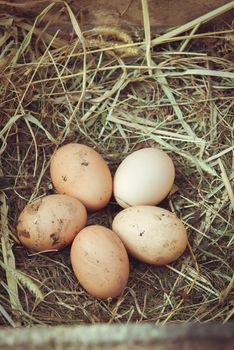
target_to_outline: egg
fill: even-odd
[[[128,282],[129,272],[129,262],[127,253],[125,248],[118,236],[109,229],[100,225],[90,225],[81,230],[72,243],[71,252],[71,259],[72,267],[77,278],[85,290],[94,297],[105,299],[118,297],[123,291]]]
[[[167,196],[171,189],[175,178],[175,169],[171,158],[162,150],[155,148],[145,148],[134,152],[124,159],[117,169],[114,178],[114,189],[113,187],[114,196],[117,202],[121,207],[126,208],[130,206],[143,205],[155,205],[159,203]]]
[[[89,210],[97,210],[106,206],[110,199],[112,194],[112,177],[107,164],[100,154],[91,148],[85,145],[76,143],[70,143],[59,148],[52,157],[50,167],[51,178],[54,186],[58,193],[66,194],[78,198]]]
[[[115,217],[112,224],[112,230],[119,236],[129,253],[137,259],[143,262],[158,265],[162,265],[167,264],[175,260],[181,256],[186,248],[188,242],[187,237],[186,229],[182,222],[174,213],[162,208],[151,206],[137,206],[127,208],[118,213]]]
[[[19,215],[17,227],[17,235],[22,244],[30,249],[38,252],[48,250],[58,250],[70,244],[78,232],[86,225],[87,217],[86,209],[82,203],[75,198],[60,194],[53,194],[38,199],[27,205]]]

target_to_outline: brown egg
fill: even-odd
[[[122,293],[127,283],[129,274],[129,262],[127,253],[125,248],[118,236],[109,229],[99,225],[93,225],[82,229],[73,242],[71,249],[71,261],[74,272],[78,280],[87,292],[96,297],[105,299],[109,297],[115,298]]]
[[[97,210],[106,206],[110,199],[112,194],[112,177],[108,167],[101,155],[91,148],[85,145],[75,143],[71,143],[59,148],[52,157],[50,168],[51,178],[56,190],[60,193],[66,194],[78,198],[89,210]]]
[[[70,244],[78,232],[85,226],[87,219],[87,214],[86,209],[82,203],[78,199],[70,197],[66,195],[54,194],[38,199],[26,206],[19,216],[17,228],[17,232],[20,242],[30,249],[37,251],[52,250],[58,250]]]
[[[181,256],[186,248],[187,244],[187,235],[185,227],[181,221],[174,213],[162,208],[151,206],[135,206],[123,210],[117,214],[113,221],[112,226],[113,231],[119,236],[129,253],[137,259],[149,264],[162,265],[167,264],[175,260]]]

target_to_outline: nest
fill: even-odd
[[[145,37],[115,28],[95,28],[83,33],[69,6],[64,5],[64,11],[73,29],[68,41],[58,31],[52,32],[49,25],[42,28],[38,26],[44,15],[49,13],[52,4],[37,17],[34,23],[19,18],[15,19],[6,12],[0,16],[0,109],[0,172],[1,237],[0,256],[0,325],[20,326],[88,323],[105,322],[109,323],[148,322],[164,324],[169,322],[192,321],[206,322],[213,320],[225,323],[232,317],[234,309],[231,290],[233,285],[233,230],[232,213],[234,205],[233,186],[234,181],[233,140],[233,28],[228,26],[204,32],[198,29],[200,21],[176,29],[155,37],[149,30],[148,11],[144,11]],[[147,265],[132,259],[129,282],[122,296],[114,300],[97,300],[86,293],[73,275],[69,255],[69,247],[59,252],[35,253],[29,251],[19,243],[16,233],[16,226],[18,215],[27,203],[41,196],[54,193],[48,169],[51,156],[58,146],[69,142],[84,143],[101,153],[114,173],[121,160],[135,150],[149,146],[162,148],[172,157],[176,170],[176,178],[173,190],[161,206],[175,212],[187,227],[190,245],[184,255],[172,264],[160,267]],[[113,199],[102,211],[89,214],[88,224],[102,224],[110,228],[113,218],[120,209]]]

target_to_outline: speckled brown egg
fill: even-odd
[[[66,195],[58,194],[54,194],[43,197],[36,200],[26,206],[19,216],[18,220],[17,231],[18,237],[22,244],[28,248],[35,251],[58,250],[70,244],[79,231],[86,225],[87,217],[86,207],[77,199]]]
[[[66,194],[77,198],[85,205],[87,209],[94,210],[100,209],[106,206],[110,199],[112,194],[112,177],[107,164],[100,154],[93,149],[85,145],[76,143],[71,143],[61,147],[56,151],[51,160],[50,171],[52,181],[58,193]]]
[[[118,236],[109,229],[99,225],[92,225],[82,229],[73,242],[71,249],[71,261],[74,272],[81,285],[90,294],[96,297],[105,299],[109,297],[114,298],[120,295],[123,291],[127,283],[129,274],[129,262],[127,253],[125,248]]]
[[[179,258],[183,253],[187,245],[187,235],[185,227],[179,218],[174,213],[162,208],[151,206],[135,206],[123,210],[116,215],[112,224],[112,230],[119,236],[129,253],[137,259],[146,263],[161,265],[167,264]]]

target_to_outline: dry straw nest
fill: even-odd
[[[1,228],[0,267],[0,324],[14,326],[40,324],[44,325],[105,322],[146,322],[161,323],[181,321],[219,321],[224,323],[231,319],[234,309],[231,293],[233,282],[233,227],[232,216],[234,201],[232,188],[234,179],[233,142],[234,103],[233,98],[233,28],[229,25],[204,32],[198,25],[212,18],[211,13],[180,28],[173,29],[160,36],[150,33],[145,1],[143,2],[145,33],[140,39],[134,33],[105,28],[98,28],[82,33],[70,8],[64,3],[60,13],[70,21],[72,29],[69,39],[62,36],[62,31],[50,29],[52,22],[41,26],[44,17],[56,4],[51,4],[33,21],[13,16],[5,12],[0,15],[0,156],[1,178],[0,182]],[[113,172],[123,158],[134,150],[147,146],[161,147],[172,157],[176,168],[176,180],[172,193],[161,205],[175,212],[187,226],[190,246],[180,259],[169,266],[157,267],[140,263],[132,259],[129,283],[122,296],[116,300],[103,301],[90,297],[81,287],[73,275],[69,258],[69,248],[59,252],[35,254],[20,245],[16,237],[16,224],[19,213],[28,202],[40,196],[54,192],[50,180],[48,169],[51,156],[57,147],[71,141],[87,144],[102,154]],[[114,216],[120,209],[113,200],[104,210],[89,215],[89,223],[103,224],[109,228]],[[226,5],[215,12],[216,16],[223,12]]]

